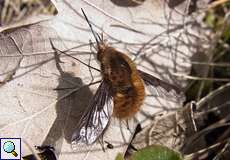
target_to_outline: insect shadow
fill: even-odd
[[[89,88],[89,86],[85,85],[79,77],[75,77],[73,74],[66,72],[63,71],[60,64],[62,63],[59,59],[59,58],[56,52],[55,55],[55,59],[56,67],[60,74],[59,81],[59,85],[55,88],[57,88],[57,99],[58,101],[56,105],[56,114],[57,114],[56,118],[45,139],[42,145],[49,145],[54,146],[57,153],[57,155],[59,155],[62,145],[64,139],[68,142],[66,143],[71,143],[72,134],[77,128],[78,121],[79,121],[85,109],[87,108],[89,101],[93,95]],[[68,88],[79,88],[78,90],[63,98],[64,95],[70,93],[72,89],[66,89]]]
[[[188,3],[184,0],[170,0],[166,3],[168,3],[169,8],[173,9],[178,6],[179,6],[184,3]],[[197,8],[197,4],[198,0],[191,0],[188,5],[188,14],[190,14],[196,10]]]
[[[124,7],[134,7],[138,6],[144,2],[146,0],[121,0],[123,1],[119,0],[112,0],[110,1],[116,5]]]

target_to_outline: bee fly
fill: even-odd
[[[149,74],[144,72],[137,69],[136,65],[127,55],[104,43],[103,39],[96,33],[94,31],[86,15],[82,9],[82,12],[91,30],[96,41],[97,59],[100,63],[102,79],[101,83],[98,88],[95,94],[91,100],[87,109],[84,113],[82,117],[79,122],[79,129],[74,132],[72,139],[73,144],[91,144],[95,142],[97,138],[101,136],[108,125],[111,117],[112,116],[116,117],[120,119],[128,119],[134,116],[140,109],[145,97],[145,85],[151,88],[156,90],[158,94],[162,94],[166,95],[170,92],[174,90],[175,94],[173,96],[177,97],[180,92],[178,88],[159,79]]]

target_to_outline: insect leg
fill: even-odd
[[[60,55],[63,54],[76,60],[89,68],[89,69],[92,79],[90,83],[95,84],[95,83],[92,83],[94,79],[92,75],[92,73],[90,69],[93,69],[99,72],[100,72],[100,70],[91,66],[90,67],[91,55],[90,53],[90,60],[88,64],[87,64],[84,62],[83,62],[75,57],[72,56],[62,51],[55,47],[52,41],[52,39],[48,39],[50,40],[50,44],[51,44],[53,50],[57,53],[58,53],[60,54],[55,54],[55,58],[56,57],[59,59],[57,60],[61,62],[59,58]],[[56,90],[71,89],[73,89],[80,86],[78,86],[77,84],[77,86],[65,88],[57,88],[53,90]],[[95,82],[97,83],[99,82]]]
[[[90,74],[91,78],[91,82],[95,81],[94,80],[94,78],[90,67],[88,67]],[[91,51],[90,53],[90,58],[89,56],[88,66],[91,66],[91,59],[92,55],[91,57],[92,53]],[[92,47],[93,46],[91,41],[89,41],[90,45],[90,50],[92,50],[91,46]]]
[[[105,152],[105,150],[103,138],[103,133],[98,139],[98,141],[100,144],[102,148],[103,152]]]
[[[96,51],[97,49],[91,40],[89,40],[90,49],[91,53],[92,51],[93,53],[92,46]]]
[[[76,60],[86,66],[99,72],[100,72],[100,70],[94,67],[90,66],[84,62],[75,57],[71,56],[71,55],[64,52],[55,47],[51,39],[48,40],[50,40],[50,44],[51,44],[53,50],[59,52],[61,54],[63,54]]]
[[[125,158],[129,156],[132,151],[130,150],[137,150],[132,144],[133,141],[136,136],[142,129],[141,125],[139,124],[141,123],[138,123],[135,129],[135,131],[132,136],[131,139],[127,148],[124,156]]]

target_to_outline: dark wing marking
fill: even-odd
[[[97,139],[103,132],[106,128],[109,122],[112,115],[113,107],[113,101],[112,97],[110,93],[110,88],[108,84],[106,82],[102,81],[96,92],[94,96],[91,100],[89,105],[87,109],[84,113],[78,124],[79,128],[79,129],[75,131],[72,137],[72,144],[90,144],[94,143]]]
[[[139,70],[138,71],[139,73],[142,78],[147,86],[151,93],[157,96],[159,96],[167,99],[171,99],[178,100],[179,98],[182,103],[185,99],[183,92],[176,86],[163,81],[158,78],[155,77],[143,71]]]

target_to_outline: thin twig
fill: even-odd
[[[208,95],[204,97],[198,102],[197,101],[197,105],[199,108],[208,101],[212,99],[214,98],[212,97],[214,97],[223,92],[224,92],[224,90],[228,89],[230,87],[230,83],[226,83],[228,84],[222,86],[208,94]]]
[[[199,77],[187,75],[178,73],[172,73],[172,75],[180,78],[193,80],[206,81],[215,81],[226,82],[230,82],[230,79],[228,78],[215,78],[209,77],[211,78],[207,77]]]
[[[184,156],[184,160],[192,160],[196,157],[195,156],[206,152],[210,150],[211,149],[213,149],[223,144],[223,143],[227,143],[225,142],[229,140],[224,140],[224,141],[216,143],[210,146],[205,148],[206,149],[202,149],[194,153],[190,154]]]
[[[192,61],[189,63],[197,65],[204,65],[216,67],[230,67],[230,63],[223,63],[225,62],[219,63],[206,62],[202,62]]]
[[[211,9],[217,7],[217,6],[229,1],[230,2],[229,0],[217,0],[208,5],[208,9]]]

